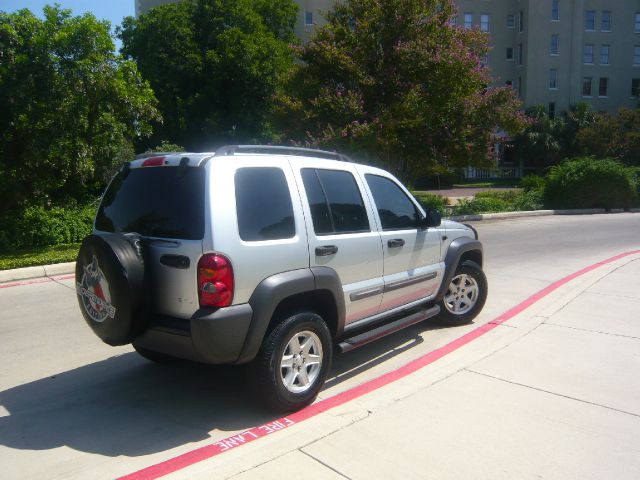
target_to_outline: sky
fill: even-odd
[[[72,10],[73,14],[79,15],[85,12],[91,12],[99,19],[105,19],[111,21],[112,33],[116,25],[120,24],[124,16],[135,16],[135,0],[92,0],[88,1],[70,0],[0,0],[0,10],[10,13],[25,8],[29,9],[35,14],[41,17],[43,7],[48,4],[59,3],[62,8]],[[121,45],[116,41],[118,49]]]

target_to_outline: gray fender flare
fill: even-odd
[[[439,302],[445,295],[448,287],[452,279],[463,254],[470,251],[479,251],[481,259],[483,255],[483,247],[481,242],[475,239],[467,237],[461,237],[452,241],[447,251],[445,258],[445,268],[442,282],[435,298],[435,302]],[[482,266],[482,260],[479,265]]]
[[[312,267],[284,272],[268,277],[260,282],[252,294],[248,302],[254,312],[241,353],[236,363],[246,363],[254,359],[261,345],[276,308],[284,300],[292,296],[318,290],[328,290],[334,298],[337,312],[337,331],[340,335],[344,329],[345,313],[344,297],[341,282],[335,270],[327,267]]]

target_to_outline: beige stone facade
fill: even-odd
[[[640,0],[455,0],[459,11],[455,22],[462,27],[466,26],[488,30],[492,49],[487,59],[497,85],[511,84],[518,91],[526,106],[539,105],[560,112],[581,101],[589,102],[595,110],[614,111],[623,106],[634,107],[638,105],[640,92]],[[325,23],[323,14],[333,7],[335,0],[295,0],[299,7],[296,34],[305,41],[311,37],[315,29]],[[136,14],[142,13],[152,7],[172,0],[136,0]]]

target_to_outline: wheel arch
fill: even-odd
[[[336,271],[327,267],[311,267],[313,268],[296,270],[280,273],[264,279],[255,289],[248,302],[251,306],[253,311],[252,320],[241,352],[236,363],[247,363],[255,358],[265,336],[273,327],[279,318],[288,313],[294,313],[301,310],[312,310],[322,316],[334,337],[342,333],[344,327],[345,311],[344,298],[340,281]]]
[[[445,270],[443,275],[443,279],[435,298],[435,302],[439,302],[443,298],[459,264],[464,261],[469,260],[473,261],[482,267],[483,261],[483,247],[481,242],[469,237],[461,237],[452,241],[445,256]]]

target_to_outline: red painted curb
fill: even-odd
[[[382,375],[344,392],[318,402],[288,416],[250,429],[236,435],[231,436],[209,445],[204,446],[122,477],[118,480],[150,480],[164,476],[281,430],[364,395],[402,378],[430,364],[487,333],[515,316],[562,286],[574,279],[607,264],[628,256],[640,253],[639,249],[614,256],[586,267],[551,284],[491,321],[471,331],[457,339],[391,372]]]
[[[64,280],[74,278],[76,274],[69,274],[65,275],[59,275],[47,277],[41,277],[33,279],[27,280],[23,280],[4,284],[0,284],[0,289],[28,285],[44,283],[56,280]]]

